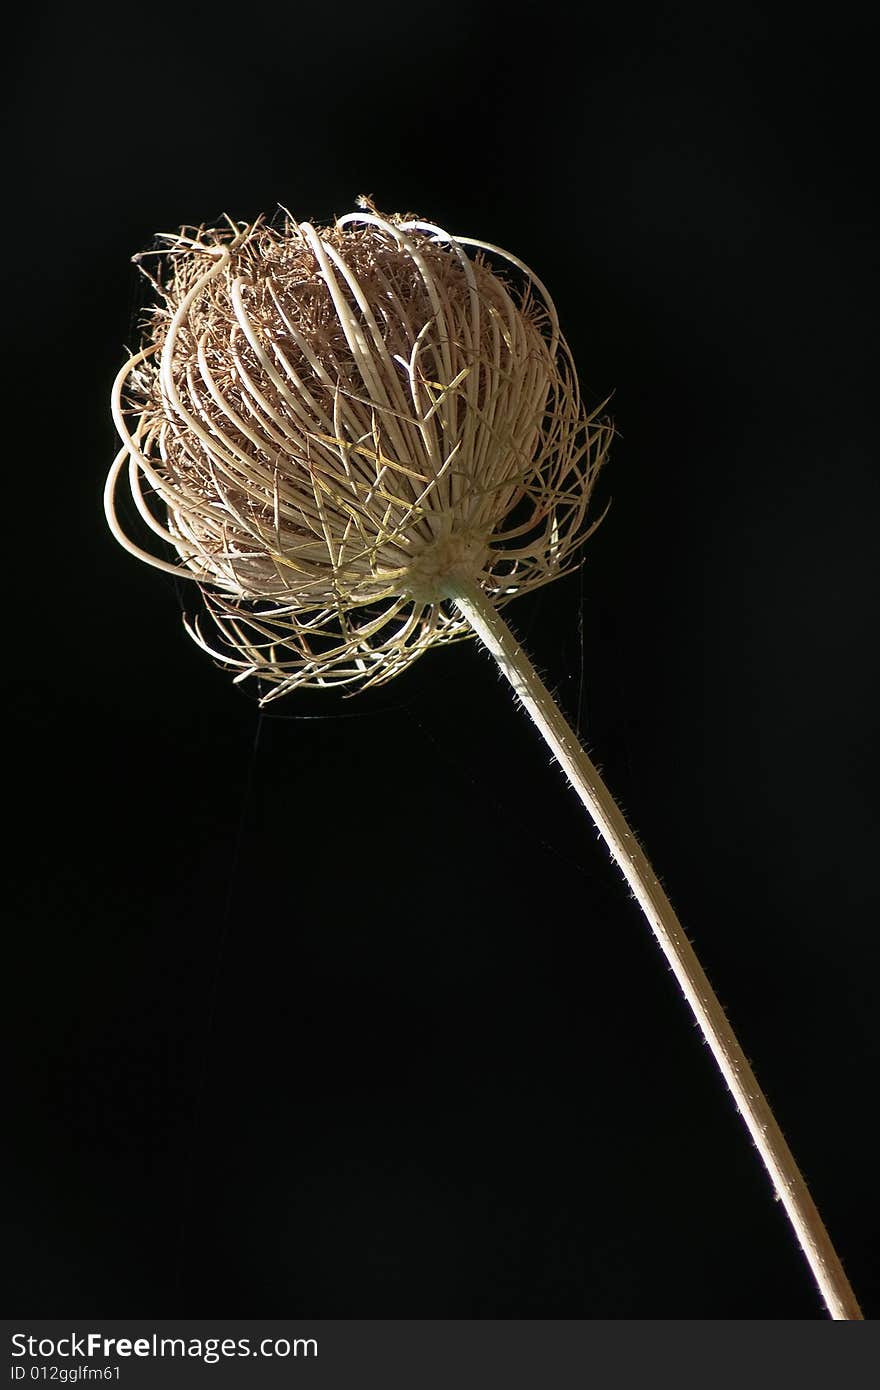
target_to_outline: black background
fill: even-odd
[[[108,13],[35,5],[20,17],[9,78],[5,282],[6,985],[11,1032],[6,1195],[11,1311],[32,1316],[821,1318],[823,1308],[744,1130],[640,915],[537,737],[475,644],[430,654],[387,688],[354,698],[296,694],[263,715],[184,635],[179,610],[193,595],[127,557],[105,530],[100,491],[116,447],[107,401],[144,297],[129,256],[177,225],[275,211],[326,222],[360,194],[508,247],[536,268],[553,293],[591,403],[611,393],[619,435],[598,493],[612,510],[587,550],[585,570],[507,609],[643,839],[762,1080],[870,1317],[880,1308],[877,1193],[877,691],[876,208],[870,127],[877,28],[843,5],[821,14],[755,5],[623,7],[330,5],[220,8],[197,4]]]

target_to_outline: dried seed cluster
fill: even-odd
[[[242,679],[259,675],[266,701],[301,685],[374,684],[395,676],[430,646],[469,635],[471,629],[445,596],[456,575],[469,576],[499,605],[568,571],[592,527],[586,519],[590,490],[611,438],[610,423],[583,409],[574,368],[551,300],[537,278],[512,255],[408,216],[381,217],[366,199],[359,210],[322,229],[296,220],[191,229],[166,237],[152,281],[157,293],[142,349],[122,368],[114,389],[114,417],[124,444],[107,479],[107,515],[115,534],[138,558],[198,581],[215,628],[209,638],[198,619],[187,625],[196,641]],[[114,500],[124,475],[145,525],[177,551],[178,564],[156,558],[126,537]]]

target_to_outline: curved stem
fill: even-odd
[[[470,580],[455,575],[443,588],[491,653],[538,728],[597,827],[641,907],[727,1083],[796,1234],[832,1318],[836,1320],[861,1320],[863,1316],[810,1193],[739,1043],[665,893],[635,837],[597,771],[529,659],[496,609],[479,587]]]

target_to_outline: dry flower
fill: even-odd
[[[409,216],[383,217],[363,198],[362,209],[323,229],[293,221],[192,229],[167,237],[154,283],[161,299],[148,318],[146,345],[122,368],[114,392],[114,416],[124,444],[108,483],[108,515],[117,537],[141,558],[168,569],[125,538],[116,513],[114,489],[126,462],[133,499],[151,530],[175,547],[182,564],[173,568],[200,582],[220,640],[207,639],[197,619],[187,626],[200,645],[244,678],[257,674],[267,684],[264,702],[301,685],[376,684],[396,675],[430,646],[473,635],[463,615],[444,598],[443,581],[452,572],[473,578],[497,606],[570,570],[593,527],[586,518],[590,491],[613,432],[608,422],[583,407],[575,370],[552,301],[540,281],[515,256]]]
[[[552,301],[540,281],[514,255],[410,216],[383,217],[364,199],[359,210],[322,229],[292,220],[183,231],[169,238],[155,282],[161,301],[148,320],[148,342],[123,368],[114,387],[114,416],[124,443],[106,480],[105,509],[113,533],[134,555],[199,583],[220,634],[216,648],[193,622],[195,640],[244,678],[262,677],[266,701],[301,685],[371,685],[391,678],[432,645],[476,634],[496,659],[592,818],[644,913],[745,1121],[833,1318],[861,1319],[861,1312],[808,1189],[741,1047],[656,875],[593,763],[499,611],[511,597],[554,579],[573,565],[590,530],[586,505],[612,433],[607,421],[585,411]],[[116,516],[115,491],[126,464],[133,499],[147,527],[177,550],[178,564],[154,557],[126,537]]]

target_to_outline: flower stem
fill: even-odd
[[[833,1320],[862,1320],[861,1311],[817,1209],[776,1120],[716,996],[648,860],[600,776],[529,659],[500,614],[478,586],[470,580],[457,575],[446,583],[445,594],[453,601],[490,652],[538,728],[594,822],[641,907],[725,1079],[786,1212]]]

